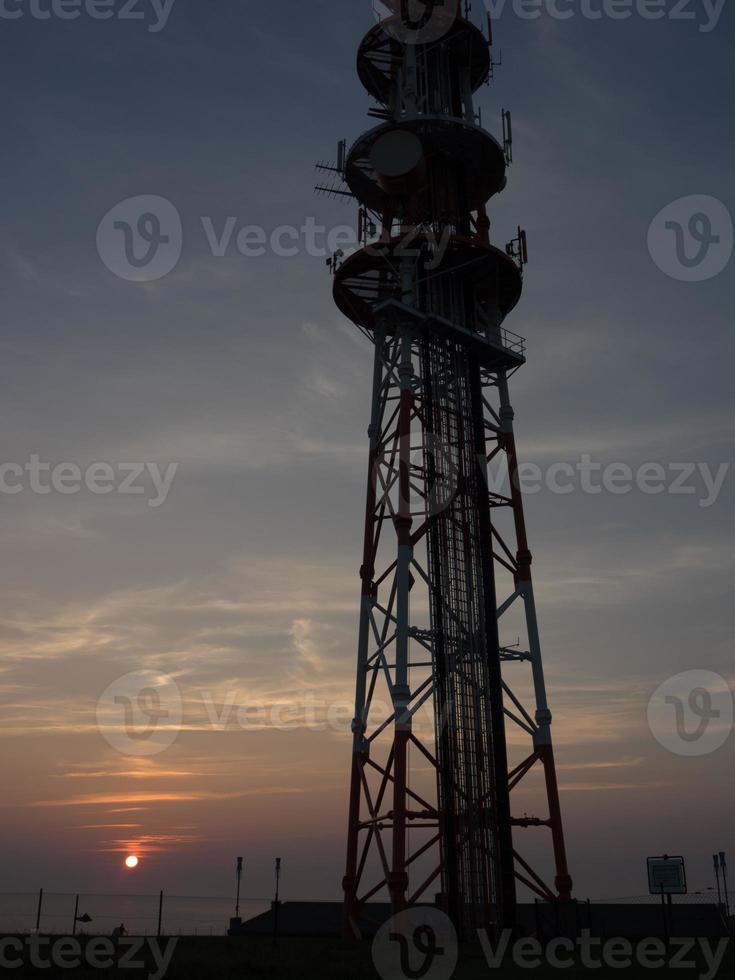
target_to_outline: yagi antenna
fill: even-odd
[[[358,239],[364,246],[376,234],[377,228],[375,223],[371,218],[367,209],[364,206],[359,209],[358,216]]]
[[[513,153],[512,151],[513,143],[511,111],[502,110],[503,142],[503,147],[505,156],[506,164],[509,165],[513,162]]]
[[[325,265],[329,268],[332,275],[335,275],[339,269],[342,263],[342,259],[344,258],[344,250],[339,249],[328,258],[326,260]]]
[[[517,262],[521,269],[528,263],[528,254],[527,235],[525,231],[518,225],[517,236],[506,245],[506,253]]]
[[[325,196],[331,199],[341,198],[348,199],[354,199],[354,195],[350,190],[343,189],[344,185],[336,184],[331,185],[315,185],[314,191],[321,196]]]
[[[337,150],[337,161],[336,165],[331,164],[321,161],[314,166],[319,171],[339,174],[342,178],[344,176],[346,164],[346,140],[343,140],[338,143]]]
[[[492,19],[490,12],[488,10],[487,17],[488,45],[490,49],[490,68],[488,76],[488,82],[494,79],[494,75],[495,69],[502,66],[502,49],[499,50],[499,56],[497,60],[495,60],[492,50],[494,43],[494,37]]]

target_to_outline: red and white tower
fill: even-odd
[[[374,356],[369,452],[346,871],[344,881],[346,920],[354,932],[374,901],[389,895],[394,911],[435,899],[465,935],[479,927],[496,929],[514,922],[517,881],[547,901],[569,900],[572,885],[568,870],[523,508],[508,380],[525,362],[525,342],[502,325],[520,299],[527,243],[523,232],[503,250],[491,244],[486,204],[504,188],[512,144],[509,113],[503,112],[503,144],[482,129],[472,96],[493,75],[492,39],[470,21],[467,2],[394,0],[362,42],[358,56],[359,77],[376,103],[370,114],[382,121],[345,150],[334,169],[347,186],[333,191],[358,199],[362,248],[331,260],[336,305],[373,342]],[[528,860],[524,838],[534,828],[549,836],[549,862]],[[519,815],[513,803],[521,789],[535,784],[541,813]],[[502,489],[489,479],[506,460],[508,483]]]

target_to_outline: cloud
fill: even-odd
[[[140,793],[136,792],[88,794],[62,799],[33,801],[23,805],[30,808],[75,807],[104,806],[117,803],[130,803],[163,804],[193,802],[210,802],[256,796],[298,795],[304,792],[303,788],[291,787],[264,787],[254,789],[220,793],[203,791],[160,792]]]

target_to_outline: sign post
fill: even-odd
[[[668,949],[671,929],[671,915],[672,895],[682,895],[687,894],[687,887],[685,863],[683,856],[673,856],[665,855],[657,857],[650,857],[647,860],[649,885],[649,894],[661,896],[665,943]]]
[[[669,917],[664,889],[663,884],[661,887],[661,899],[664,934],[664,939],[667,950],[668,950],[670,942],[670,936],[669,934],[670,930]]]
[[[665,855],[658,857],[651,857],[647,859],[648,868],[649,888],[650,894],[659,895],[662,891],[666,896],[687,894],[687,885],[685,864],[684,857]]]

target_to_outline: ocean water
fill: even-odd
[[[157,931],[159,895],[125,896],[98,895],[90,894],[79,897],[79,916],[90,915],[92,922],[77,924],[77,934],[106,935],[122,923],[130,935],[155,935]],[[234,914],[234,902],[232,898],[164,896],[162,922],[163,935],[224,935]],[[0,933],[27,933],[35,929],[39,893],[27,894],[0,894]],[[74,917],[75,895],[44,893],[39,930],[44,934],[71,935]],[[266,911],[270,906],[270,900],[240,899],[240,917],[245,920]]]

